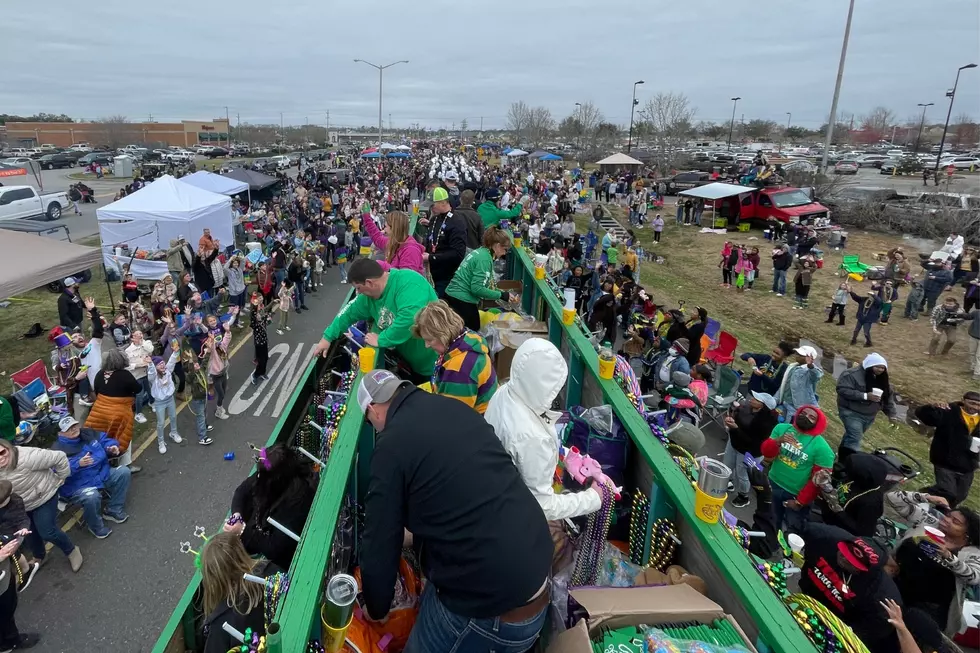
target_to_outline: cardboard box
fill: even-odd
[[[572,590],[570,595],[589,613],[589,618],[581,620],[572,628],[555,636],[547,649],[547,653],[593,653],[590,635],[603,626],[614,628],[644,624],[652,626],[665,623],[690,621],[708,623],[718,619],[727,619],[741,635],[744,647],[750,652],[757,652],[737,623],[718,605],[686,584],[681,585],[625,588],[592,588]]]
[[[494,361],[494,368],[496,372],[498,383],[503,383],[504,380],[509,379],[510,371],[514,356],[518,347],[530,338],[542,338],[546,339],[546,336],[533,333],[502,330],[500,333],[500,341],[503,347],[495,356]]]
[[[497,290],[505,290],[512,295],[523,295],[523,282],[519,280],[502,280],[497,283]],[[484,300],[480,302],[480,309],[485,310],[492,308],[499,308],[499,305],[494,301]]]

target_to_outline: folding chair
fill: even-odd
[[[67,406],[67,392],[65,388],[54,384],[49,380],[45,363],[39,359],[33,363],[19,371],[11,374],[10,378],[15,392],[23,392],[33,402],[43,394],[47,394],[53,406],[59,405]]]
[[[711,420],[724,429],[723,416],[734,402],[741,398],[739,391],[741,380],[741,375],[731,367],[723,366],[718,366],[715,371],[715,380],[705,406],[705,411]],[[702,419],[702,430],[706,423]]]
[[[718,335],[718,341],[716,346],[706,352],[705,359],[719,367],[730,365],[734,359],[734,353],[737,347],[738,339],[733,335],[726,331],[721,331]]]
[[[712,344],[716,345],[718,341],[718,337],[721,330],[721,325],[719,321],[709,317],[705,325],[704,334],[709,337]]]

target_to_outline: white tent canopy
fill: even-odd
[[[394,149],[402,151],[407,151],[411,150],[411,147],[406,145],[399,145]]]
[[[399,149],[397,145],[391,143],[385,142],[384,142],[380,145],[379,149],[382,150],[395,150]]]
[[[524,156],[528,154],[528,152],[520,149],[515,149],[506,153],[506,156],[511,157],[515,157]]]
[[[754,188],[746,186],[716,182],[679,192],[678,194],[681,195],[709,200],[716,200],[741,194],[751,192]]]
[[[201,170],[189,175],[181,178],[178,182],[190,184],[199,188],[223,195],[232,196],[249,190],[248,183],[225,177],[205,170]]]
[[[617,153],[597,162],[596,165],[643,165],[642,162],[624,153]]]
[[[168,248],[171,240],[182,236],[194,244],[206,228],[210,229],[212,237],[226,244],[234,243],[231,202],[230,198],[180,181],[169,175],[165,175],[136,192],[97,210],[101,241],[104,247],[126,243],[132,251],[139,248],[151,251]]]

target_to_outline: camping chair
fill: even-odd
[[[843,255],[839,270],[843,270],[847,276],[853,275],[857,276],[856,280],[863,280],[869,267],[870,266],[860,263],[859,255]]]
[[[53,408],[57,406],[67,407],[67,392],[65,388],[52,383],[48,377],[46,368],[42,360],[38,360],[10,376],[15,393],[20,393],[35,405],[38,398],[46,394],[50,400]]]
[[[706,403],[704,412],[708,415],[711,421],[717,423],[723,430],[725,427],[722,418],[734,402],[741,398],[739,391],[741,380],[741,375],[730,367],[720,366],[715,369],[715,379]],[[707,423],[702,419],[702,428]]]
[[[737,347],[738,339],[733,335],[726,331],[721,331],[718,335],[718,342],[716,346],[706,352],[705,359],[719,367],[730,365],[734,359],[734,353]]]
[[[709,317],[705,325],[704,333],[710,340],[713,345],[717,343],[719,334],[721,330],[721,325],[719,321]]]

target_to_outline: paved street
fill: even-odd
[[[233,490],[246,475],[253,463],[246,442],[265,443],[325,327],[336,312],[349,286],[341,285],[335,268],[327,271],[327,287],[307,296],[308,313],[290,315],[292,330],[281,337],[270,331],[269,381],[256,387],[249,384],[253,350],[248,328],[235,329],[227,405],[232,417],[224,421],[212,419],[214,443],[207,448],[195,444],[193,415],[185,408],[178,414],[178,425],[185,442],[177,446],[168,440],[168,454],[160,456],[155,446],[155,431],[133,441],[142,471],[133,478],[127,508],[131,518],[125,525],[112,525],[114,534],[104,540],[96,540],[83,525],[75,525],[68,534],[82,550],[86,561],[78,574],[72,573],[65,557],[56,549],[22,598],[16,617],[21,631],[40,631],[43,641],[35,650],[45,653],[100,650],[109,653],[136,653],[150,650],[194,571],[194,556],[179,553],[179,542],[190,540],[196,551],[204,541],[193,537],[194,526],[201,525],[213,534],[229,508]],[[236,454],[233,462],[222,459],[229,450]],[[156,424],[152,413],[146,410],[151,424]]]

